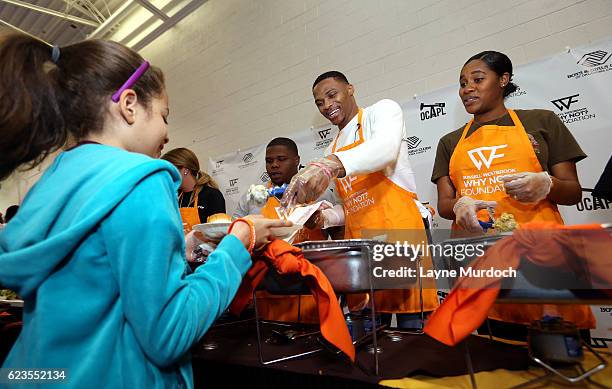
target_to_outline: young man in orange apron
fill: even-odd
[[[338,135],[326,153],[327,157],[312,162],[294,180],[283,200],[289,207],[293,201],[303,202],[318,194],[332,178],[337,178],[335,182],[337,191],[344,204],[345,224],[345,239],[366,237],[364,232],[374,230],[385,234],[387,242],[403,241],[403,233],[409,231],[412,236],[417,235],[416,243],[427,242],[422,216],[415,202],[417,200],[414,173],[409,163],[407,149],[402,142],[406,137],[402,111],[398,104],[390,100],[382,100],[372,106],[362,109],[358,107],[354,97],[354,88],[341,72],[326,72],[318,77],[313,86],[314,100],[321,114],[340,129]],[[419,289],[404,289],[384,290],[375,293],[375,309],[384,313],[398,313],[398,325],[402,326],[403,317],[407,318],[405,326],[412,327],[421,309],[421,302]],[[435,286],[430,284],[423,291],[423,307],[425,312],[434,310],[438,305]],[[423,257],[423,265],[428,266],[431,259]],[[415,314],[410,317],[400,314]]]
[[[497,218],[503,213],[512,213],[519,224],[531,221],[548,221],[564,224],[556,203],[568,204],[580,200],[580,185],[576,175],[575,162],[564,162],[553,165],[550,174],[543,169],[534,149],[535,145],[542,147],[531,134],[527,133],[516,112],[505,107],[504,98],[515,90],[516,86],[510,82],[512,71],[511,61],[504,55],[496,52],[485,52],[473,57],[463,66],[460,79],[460,95],[466,110],[475,117],[465,126],[450,158],[448,175],[435,179],[439,193],[438,210],[442,216],[454,220],[453,229],[483,234],[478,219],[486,222],[489,218],[487,208],[494,208]],[[578,328],[594,328],[594,319],[588,306],[562,306],[535,304],[502,304],[494,306],[488,317],[505,322],[527,324],[542,318],[544,314],[558,315],[577,324]],[[477,122],[479,127],[474,131],[469,131]],[[438,154],[442,153],[444,146],[438,146]],[[521,111],[521,115],[528,116],[529,111]],[[452,133],[441,140],[442,145]]]
[[[268,320],[287,321],[294,322],[298,321],[298,309],[299,311],[299,321],[311,323],[318,322],[318,313],[316,303],[311,295],[294,296],[280,295],[273,295],[263,291],[257,292],[258,310],[262,317]],[[266,147],[266,172],[271,177],[267,185],[269,188],[289,183],[292,177],[298,172],[300,161],[297,146],[293,140],[286,138],[275,138]],[[247,205],[250,212],[261,213],[265,218],[276,219],[280,218],[277,210],[280,206],[280,200],[275,197],[270,197],[262,208],[258,210],[252,209],[252,204]],[[298,236],[294,239],[294,243],[312,240],[323,240],[327,239],[320,227],[312,225],[313,229],[304,228],[298,232]],[[319,200],[334,201],[333,196],[327,191]],[[238,208],[248,208],[242,206]]]

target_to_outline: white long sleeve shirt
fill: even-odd
[[[326,155],[335,154],[344,166],[347,176],[352,176],[380,171],[394,183],[411,192],[416,193],[416,184],[415,175],[408,158],[408,149],[402,141],[407,138],[402,109],[397,102],[387,99],[383,99],[372,105],[363,109],[363,115],[362,119],[364,143],[349,150],[332,152],[333,142],[326,151]],[[352,144],[359,138],[358,125],[358,114],[340,131],[337,141],[336,149]]]

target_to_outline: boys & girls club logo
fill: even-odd
[[[416,136],[411,136],[401,140],[404,142],[406,142],[408,153],[411,156],[421,154],[426,152],[430,150],[432,146],[428,146],[418,147],[421,145],[422,141],[423,140]]]
[[[577,79],[612,70],[612,61],[609,60],[612,58],[612,52],[601,50],[597,50],[585,54],[577,61],[577,65],[581,65],[582,69],[574,73],[566,75],[568,79]]]
[[[239,167],[240,169],[248,167],[255,165],[258,162],[254,155],[254,154],[249,152],[249,153],[244,154],[242,157],[242,162],[243,162]]]

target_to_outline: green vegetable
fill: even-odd
[[[7,289],[0,289],[0,299],[9,300],[14,300],[19,299],[19,296],[14,291]]]
[[[507,213],[503,213],[500,217],[495,220],[493,227],[497,232],[511,232],[519,226],[515,219],[513,214]]]

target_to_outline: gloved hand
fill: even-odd
[[[477,213],[480,210],[490,208],[495,208],[497,204],[495,201],[491,201],[475,200],[468,196],[462,196],[455,204],[453,208],[456,223],[462,228],[470,232],[483,232],[483,229],[478,222]]]
[[[307,167],[296,174],[292,179],[281,200],[281,205],[289,211],[297,204],[305,204],[314,201],[322,195],[333,179],[337,177],[342,167],[341,163],[328,158],[319,158],[310,162]]]
[[[343,226],[345,223],[345,218],[342,205],[338,204],[333,206],[325,200],[321,205],[318,211],[313,214],[304,225],[307,229],[324,229],[332,227]]]
[[[202,233],[198,231],[192,230],[185,236],[186,246],[186,257],[188,261],[193,262],[204,262],[210,253],[216,248],[217,244],[213,242],[207,240]]]
[[[526,203],[533,203],[538,202],[546,198],[552,187],[552,179],[547,172],[541,172],[537,173],[531,172],[523,172],[499,177],[504,184],[506,193],[513,198],[518,201]]]

